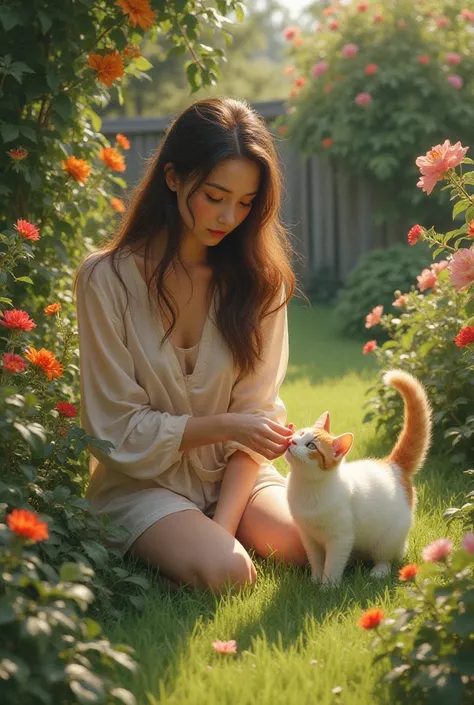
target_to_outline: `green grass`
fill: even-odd
[[[370,644],[373,637],[356,626],[361,611],[376,604],[390,614],[403,601],[404,586],[399,583],[395,568],[391,577],[378,582],[369,579],[367,567],[357,565],[349,569],[340,588],[324,594],[310,582],[308,570],[279,566],[269,559],[257,562],[258,580],[255,588],[234,596],[218,598],[185,590],[173,594],[151,574],[153,586],[143,613],[129,612],[107,630],[111,640],[129,643],[134,647],[140,667],[137,675],[127,683],[140,704],[241,705],[317,704],[342,703],[350,705],[391,702],[387,692],[374,689],[383,672],[381,664],[372,667]],[[325,410],[331,410],[333,432],[353,431],[357,439],[350,456],[354,459],[376,451],[387,452],[386,442],[375,435],[374,425],[363,424],[365,393],[376,373],[373,358],[361,355],[361,344],[337,338],[332,328],[329,310],[292,306],[290,318],[291,362],[282,392],[290,420],[298,427],[311,423]],[[446,506],[458,504],[467,491],[467,481],[460,471],[451,469],[442,459],[430,458],[417,480],[419,501],[415,524],[410,536],[407,562],[417,562],[424,544],[444,535],[459,541],[461,529],[457,523],[446,525],[441,513]],[[215,639],[237,639],[239,650],[237,657],[220,657],[212,651],[211,642]],[[286,474],[286,461],[278,460],[277,467]],[[343,688],[338,694],[331,692],[338,687]]]

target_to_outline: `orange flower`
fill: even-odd
[[[430,62],[430,58],[429,56],[425,54],[421,54],[420,56],[419,54],[417,61],[421,64],[428,65]]]
[[[115,197],[110,200],[111,207],[112,206],[117,212],[121,213],[125,212],[126,208],[125,204],[124,203],[121,199]]]
[[[101,82],[108,87],[112,85],[114,81],[123,76],[124,72],[123,58],[117,50],[112,53],[102,56],[98,54],[90,54],[88,58],[88,66],[97,72],[96,78]]]
[[[40,520],[37,514],[25,509],[14,509],[7,517],[7,523],[10,530],[17,535],[26,539],[30,539],[35,542],[45,540],[49,538],[48,524]]]
[[[122,155],[114,148],[108,147],[102,147],[99,152],[99,158],[111,169],[115,171],[125,171],[126,168],[124,159]]]
[[[410,230],[407,235],[408,243],[413,247],[418,241],[422,239],[423,235],[423,228],[420,224],[415,224]]]
[[[53,303],[44,308],[44,311],[46,315],[53,315],[57,313],[61,308],[61,304],[59,303]]]
[[[123,13],[129,16],[130,24],[134,27],[138,26],[145,31],[151,27],[154,24],[156,13],[152,11],[149,0],[116,0],[115,4],[121,8]]]
[[[358,625],[364,629],[374,629],[380,625],[384,618],[384,614],[382,610],[378,608],[374,608],[368,610],[363,613],[359,621]]]
[[[278,133],[283,136],[287,133],[288,127],[287,125],[280,125],[278,128]]]
[[[3,369],[11,374],[20,373],[26,368],[26,364],[22,358],[18,355],[11,353],[5,353],[3,357]]]
[[[14,227],[21,236],[25,239],[33,241],[37,241],[40,237],[38,228],[33,224],[23,219],[18,219]]]
[[[12,148],[14,149],[10,149],[7,153],[14,161],[20,161],[26,158],[29,154],[27,150],[20,148]]]
[[[123,54],[127,57],[133,59],[139,58],[141,55],[141,53],[137,46],[131,45],[129,45],[124,49]]]
[[[131,149],[130,148],[130,142],[126,136],[120,133],[119,132],[116,136],[116,140],[120,147],[121,147],[125,150]]]
[[[34,322],[25,311],[13,309],[0,314],[3,320],[0,320],[0,324],[8,328],[25,331],[29,331],[37,327]]]
[[[82,159],[71,156],[66,160],[61,162],[61,166],[66,173],[80,183],[85,184],[89,176],[91,169],[91,167],[88,162]]]
[[[469,237],[474,238],[474,220],[472,220],[469,222],[468,229],[468,233]]]
[[[305,86],[307,82],[306,78],[304,77],[297,77],[299,78],[295,79],[295,85],[297,88],[301,88]]]
[[[415,564],[409,564],[399,569],[399,577],[401,581],[410,581],[418,574],[419,570],[418,566]]]
[[[71,418],[77,416],[77,410],[75,406],[67,402],[56,402],[56,409],[60,415]]]
[[[327,137],[322,140],[321,145],[324,149],[327,149],[332,146],[333,142],[333,140],[331,137]]]
[[[25,353],[25,357],[34,365],[42,370],[50,380],[63,375],[63,366],[56,358],[54,354],[43,348],[38,351],[35,348],[31,347]]]

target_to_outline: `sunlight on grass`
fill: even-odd
[[[255,589],[217,599],[208,594],[195,594],[185,589],[173,594],[148,569],[153,585],[143,614],[125,613],[120,623],[109,626],[111,640],[128,642],[135,648],[140,670],[129,683],[140,704],[234,705],[325,704],[365,705],[385,702],[383,691],[375,700],[374,689],[383,671],[382,665],[372,666],[370,645],[373,637],[356,626],[361,610],[378,605],[389,615],[403,600],[404,586],[398,582],[396,566],[387,580],[375,581],[369,578],[367,567],[360,565],[350,566],[339,589],[324,593],[310,582],[307,569],[289,568],[269,560],[256,560],[258,579]],[[338,338],[333,331],[330,312],[293,305],[290,315],[291,364],[281,394],[288,408],[288,420],[299,426],[310,424],[325,410],[331,411],[333,432],[353,431],[356,442],[349,459],[362,458],[370,446],[388,449],[382,438],[377,438],[373,424],[363,424],[365,394],[377,372],[373,359],[362,355],[360,343]],[[435,538],[448,535],[457,543],[462,533],[459,524],[446,525],[441,512],[448,506],[458,503],[467,490],[466,478],[441,460],[433,457],[417,477],[418,507],[415,524],[410,536],[407,562],[418,562],[423,547]],[[214,639],[236,639],[239,651],[236,656],[215,654],[211,645]],[[276,465],[284,475],[287,471],[286,462],[280,458]]]

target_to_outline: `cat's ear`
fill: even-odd
[[[322,414],[321,415],[314,424],[315,427],[322,428],[327,432],[330,433],[330,415],[328,411],[327,411]]]
[[[345,457],[351,448],[353,443],[354,437],[352,433],[346,433],[341,435],[334,438],[332,446],[336,457],[339,458]]]

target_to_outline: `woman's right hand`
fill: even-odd
[[[294,432],[291,429],[267,418],[250,414],[229,413],[229,440],[235,441],[262,455],[269,460],[273,460],[282,455],[287,450],[289,441]]]

